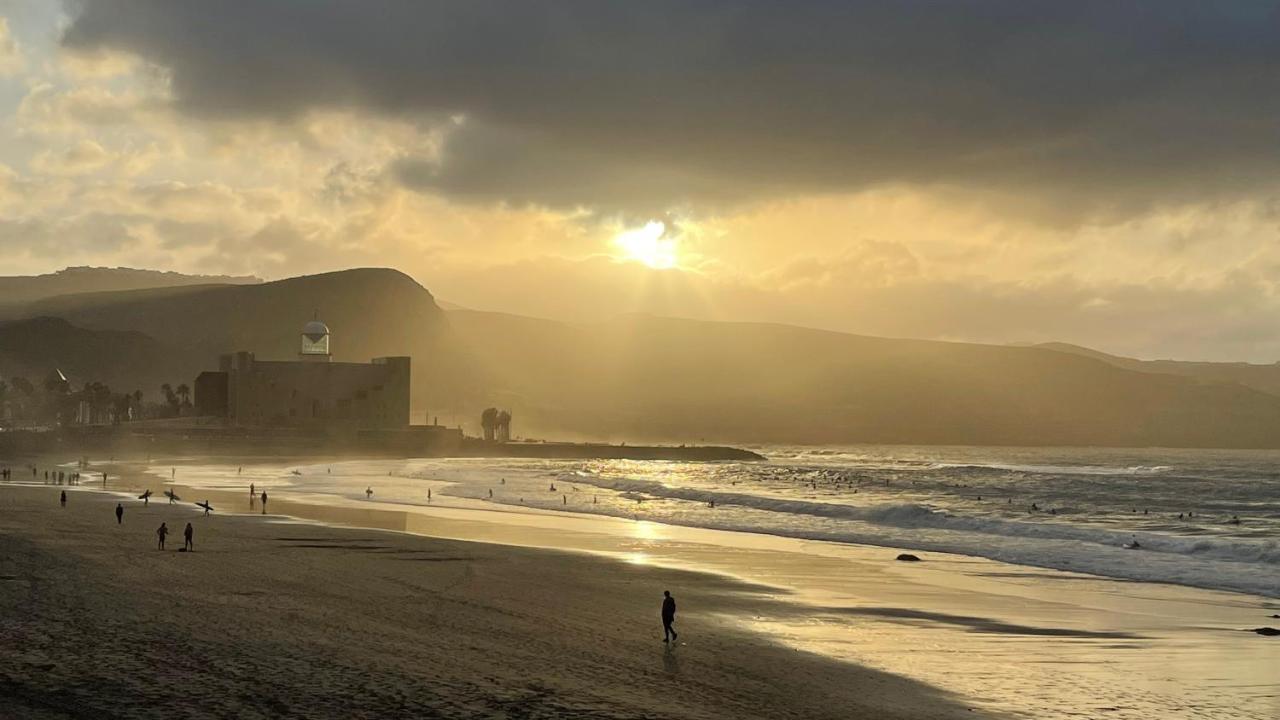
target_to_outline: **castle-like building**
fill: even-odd
[[[242,351],[220,356],[219,370],[202,372],[195,381],[195,404],[198,415],[224,417],[231,425],[291,427],[331,431],[389,430],[404,429],[409,425],[411,357],[375,357],[371,363],[333,362],[330,348],[331,332],[323,322],[314,320],[303,326],[298,361],[258,360],[252,352]]]

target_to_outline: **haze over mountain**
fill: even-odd
[[[1162,359],[1154,360],[1143,360],[1119,356],[1067,343],[1043,343],[1037,347],[1094,358],[1119,367],[1145,372],[1162,373],[1196,378],[1206,382],[1233,382],[1272,394],[1280,395],[1280,363],[1264,364],[1240,362],[1200,362]]]
[[[263,282],[255,276],[205,275],[193,275],[171,272],[120,267],[113,268],[80,266],[67,268],[50,273],[33,276],[0,276],[0,307],[30,302],[59,295],[209,284],[251,284]]]
[[[365,361],[374,356],[403,354],[414,357],[414,410],[474,429],[480,408],[495,404],[513,410],[518,435],[693,442],[1061,444],[1280,447],[1280,396],[1214,377],[1215,363],[1193,378],[1158,370],[1166,366],[1042,347],[1018,347],[867,337],[772,324],[706,322],[632,315],[604,323],[573,323],[459,309],[442,311],[429,291],[401,272],[385,269],[359,269],[250,285],[203,285],[67,295],[29,303],[21,313],[29,317],[57,316],[75,326],[39,319],[67,340],[59,344],[32,344],[20,359],[0,353],[0,374],[78,359],[75,371],[136,380],[147,393],[163,382],[190,382],[200,370],[214,368],[218,354],[245,348],[266,359],[295,357],[300,325],[317,315],[331,326],[336,360]],[[166,359],[161,364],[127,361],[144,355]],[[121,363],[137,370],[132,377],[118,370]],[[10,332],[37,325],[9,324]],[[93,352],[71,352],[82,343]]]

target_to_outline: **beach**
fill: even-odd
[[[215,458],[191,456],[127,462],[96,461],[65,510],[57,506],[58,486],[0,485],[0,592],[6,608],[5,655],[0,672],[8,696],[22,699],[21,717],[199,716],[282,717],[769,717],[1274,718],[1280,707],[1280,642],[1250,633],[1280,610],[1274,598],[1040,568],[958,554],[916,551],[924,562],[897,562],[898,548],[813,540],[557,510],[558,500],[596,507],[595,496],[564,481],[538,505],[497,503],[470,486],[411,460]],[[679,646],[664,647],[657,611],[665,588],[678,600]],[[490,478],[498,493],[551,492],[541,472]],[[181,526],[193,522],[197,552],[154,551],[154,528],[164,519],[171,529],[170,547],[181,546]],[[514,468],[446,462],[470,479]],[[267,514],[247,493],[249,483],[271,494]],[[126,506],[124,526],[114,525],[114,503]],[[135,497],[142,487],[155,492],[147,508]],[[205,499],[216,508],[207,518],[193,503]],[[167,505],[163,489],[175,489],[183,502]]]
[[[59,487],[0,487],[0,682],[0,716],[8,718],[542,717],[665,718],[805,717],[928,718],[975,717],[962,700],[914,681],[787,647],[718,618],[754,612],[772,603],[761,589],[721,576],[615,562],[608,558],[285,521],[273,516],[202,514],[191,505],[143,504],[85,488],[68,488],[68,506],[58,507]],[[669,587],[680,601],[678,648],[663,647],[658,611],[662,590]],[[195,553],[178,553],[184,523],[194,524]],[[162,520],[173,530],[165,552],[157,551],[154,532]],[[112,515],[118,500],[127,504],[122,525]]]

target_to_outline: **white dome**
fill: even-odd
[[[312,338],[314,340],[330,334],[330,330],[324,323],[317,320],[307,322],[303,329],[302,334]]]

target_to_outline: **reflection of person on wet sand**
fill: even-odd
[[[65,491],[61,491],[60,504],[63,508],[66,506],[67,497]]]
[[[261,494],[260,499],[262,507],[262,514],[266,513],[268,498],[268,493],[264,490]]]

